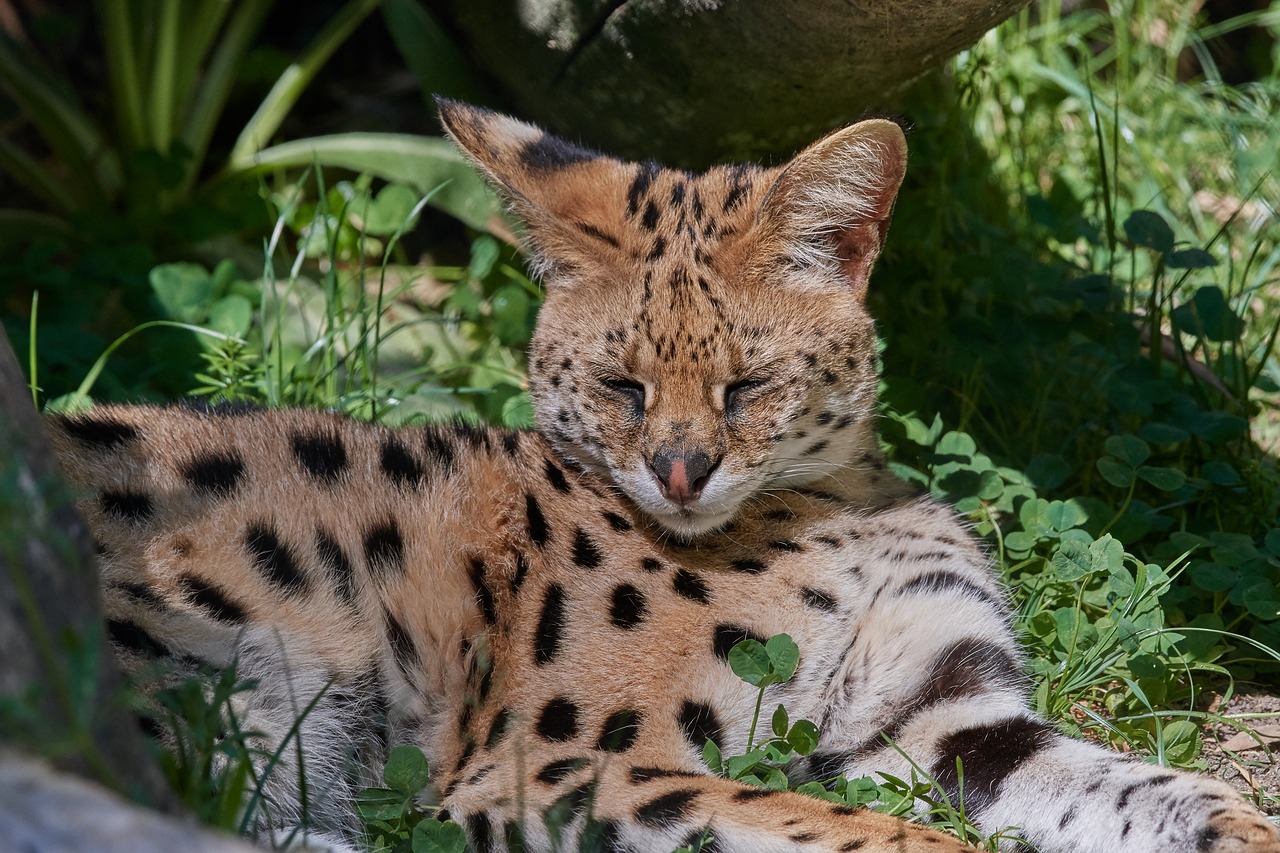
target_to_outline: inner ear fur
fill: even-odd
[[[536,258],[548,272],[562,265],[571,266],[619,247],[626,193],[635,166],[567,141],[534,126],[492,111],[437,97],[442,125],[456,144],[504,193],[514,214],[523,222]]]
[[[873,119],[836,131],[802,151],[786,167],[765,196],[756,219],[780,243],[793,268],[811,274],[804,277],[808,285],[850,287],[859,298],[864,298],[871,269],[883,246],[897,193],[905,173],[907,152],[903,131],[892,121]]]

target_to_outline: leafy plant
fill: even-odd
[[[466,848],[466,838],[463,828],[453,821],[436,819],[439,808],[422,806],[417,802],[430,782],[429,763],[420,748],[410,745],[399,745],[392,749],[383,770],[383,787],[365,788],[357,794],[356,810],[363,823],[366,848],[371,853],[463,853]]]
[[[799,649],[788,634],[771,636],[765,644],[751,638],[740,641],[730,649],[728,660],[733,672],[745,682],[757,688],[757,695],[745,753],[737,756],[724,757],[715,742],[707,739],[702,754],[703,761],[713,773],[735,780],[775,790],[786,790],[789,782],[781,767],[794,756],[804,756],[813,752],[818,742],[818,728],[807,719],[791,723],[784,707],[780,703],[771,716],[771,736],[757,743],[755,738],[765,691],[769,686],[789,681],[795,673],[799,659]]]

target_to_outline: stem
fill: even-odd
[[[765,687],[761,686],[758,691],[752,722],[750,727],[746,752],[750,752],[754,747],[754,737],[761,710],[763,697],[765,691]]]

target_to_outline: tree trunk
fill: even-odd
[[[19,748],[51,757],[57,766],[95,780],[131,798],[163,807],[171,805],[171,795],[135,718],[124,702],[123,682],[105,643],[96,565],[87,524],[75,508],[59,472],[28,387],[5,334],[0,325],[0,738]]]
[[[884,110],[903,86],[977,40],[985,32],[1026,4],[1025,0],[651,0],[427,0],[435,13],[507,92],[519,114],[609,153],[694,168],[726,160],[786,156],[832,127],[853,121],[869,110]]]

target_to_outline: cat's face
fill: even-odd
[[[530,387],[539,427],[563,456],[608,475],[648,516],[685,539],[726,525],[744,503],[764,490],[808,483],[854,464],[854,447],[864,442],[875,409],[874,334],[863,304],[867,275],[879,249],[906,157],[901,132],[891,122],[866,122],[828,136],[781,168],[721,167],[696,176],[647,164],[627,164],[590,152],[493,113],[445,103],[441,114],[454,137],[505,190],[528,229],[548,293],[530,351]]]

